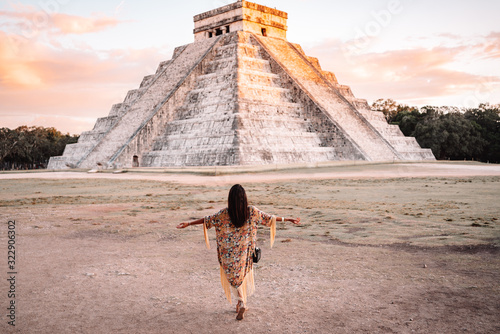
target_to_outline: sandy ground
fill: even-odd
[[[443,164],[435,163],[346,166],[213,176],[163,173],[88,174],[84,173],[26,173],[0,174],[0,250],[0,305],[2,312],[0,332],[25,333],[413,333],[500,333],[500,207],[500,166],[476,164]],[[259,230],[259,243],[264,252],[256,271],[256,294],[249,299],[249,310],[244,321],[235,321],[234,307],[228,304],[220,287],[214,237],[214,231],[210,231],[212,250],[205,250],[202,228],[174,229],[179,222],[211,214],[224,207],[229,187],[233,182],[245,185],[251,203],[270,213],[302,217],[302,227],[279,224],[276,245],[270,250],[267,229]],[[16,220],[16,327],[8,326],[8,299],[7,234],[9,220]]]

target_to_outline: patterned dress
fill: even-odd
[[[257,228],[259,224],[271,227],[271,247],[274,240],[276,221],[275,217],[265,213],[253,206],[249,206],[249,218],[242,227],[237,228],[231,223],[227,208],[224,209],[213,215],[204,218],[204,229],[207,246],[209,248],[207,233],[207,229],[214,227],[216,231],[216,235],[218,259],[221,271],[221,282],[229,301],[231,302],[230,291],[229,286],[237,290],[239,295],[245,303],[247,295],[251,295],[254,291],[253,274],[253,260],[252,256],[255,248],[256,242]]]

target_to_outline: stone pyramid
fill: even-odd
[[[355,98],[349,87],[338,83],[334,74],[322,70],[317,59],[306,55],[300,46],[286,41],[287,13],[245,1],[238,2],[195,16],[195,42],[175,49],[172,59],[161,63],[155,74],[146,76],[138,89],[130,91],[123,102],[113,106],[108,116],[98,119],[92,130],[81,134],[78,143],[66,146],[63,156],[51,158],[48,169],[58,169],[70,167],[94,168],[98,165],[106,167],[156,167],[279,164],[344,160],[386,161],[403,160],[435,160],[430,149],[422,149],[413,137],[405,137],[396,125],[389,125],[381,112],[372,111],[366,100]]]

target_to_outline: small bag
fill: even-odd
[[[261,249],[259,247],[255,247],[255,250],[253,256],[253,263],[258,263],[260,261],[261,257]]]

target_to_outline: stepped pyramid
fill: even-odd
[[[146,76],[138,89],[129,92],[122,103],[113,106],[108,116],[98,119],[92,130],[81,134],[78,143],[67,145],[62,157],[51,157],[48,168],[57,169],[71,167],[94,168],[98,165],[109,167],[138,167],[248,165],[346,160],[383,161],[406,160],[435,160],[432,151],[421,148],[414,138],[404,136],[397,125],[389,125],[381,112],[372,111],[366,100],[355,98],[350,88],[338,83],[334,73],[323,71],[317,59],[306,55],[300,46],[286,41],[287,13],[245,1],[238,2],[195,16],[194,43],[176,48],[171,60],[160,63],[155,74]]]

